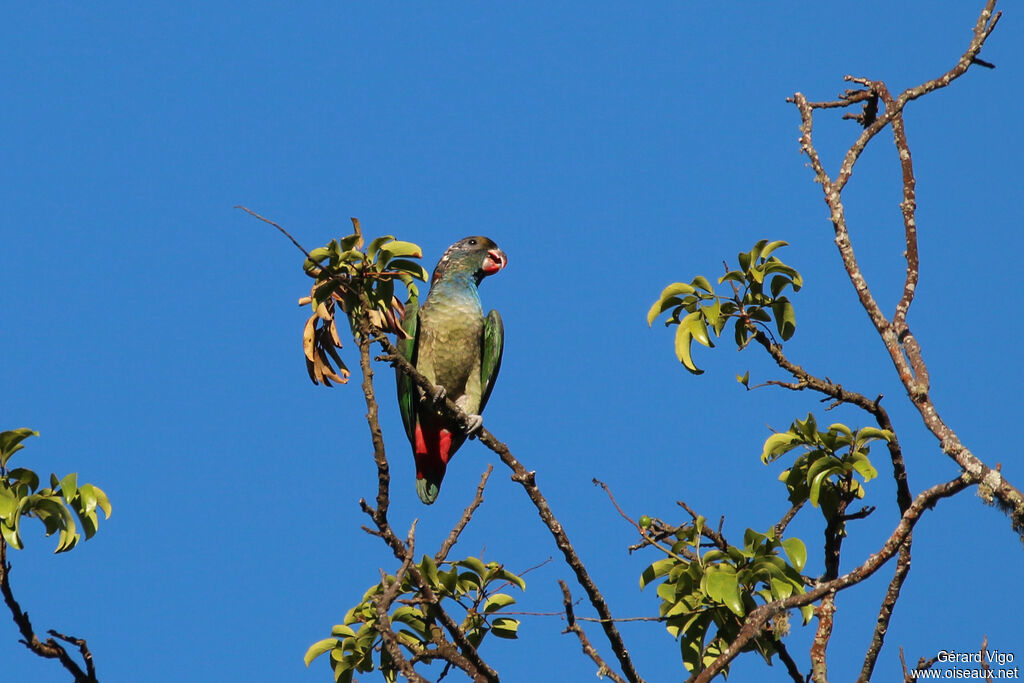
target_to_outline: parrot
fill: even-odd
[[[483,278],[498,272],[507,265],[507,256],[490,238],[472,235],[460,240],[446,250],[434,269],[427,298],[421,307],[416,296],[411,296],[404,309],[401,325],[406,334],[396,344],[399,353],[439,389],[434,396],[425,394],[410,377],[397,368],[397,392],[402,421],[415,457],[417,495],[424,504],[431,504],[436,500],[449,461],[467,438],[482,426],[482,412],[492,392],[500,367],[504,344],[504,330],[500,314],[493,309],[484,317],[478,287]],[[446,395],[470,416],[469,428],[464,431],[458,425],[442,416],[436,406]]]

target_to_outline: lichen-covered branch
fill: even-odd
[[[835,233],[835,241],[849,278],[864,308],[883,341],[902,383],[926,426],[938,440],[943,451],[979,483],[979,495],[987,502],[996,503],[1009,515],[1015,532],[1024,536],[1024,494],[1006,480],[998,470],[989,467],[969,450],[941,417],[930,396],[928,371],[919,345],[906,320],[919,277],[914,173],[902,113],[908,103],[930,92],[947,86],[978,62],[977,57],[999,20],[1001,14],[995,12],[996,0],[989,0],[978,17],[970,43],[955,65],[942,75],[892,97],[884,83],[847,75],[846,80],[864,85],[869,91],[882,99],[885,110],[869,124],[846,153],[834,181],[827,172],[813,141],[814,109],[826,108],[825,103],[810,103],[801,92],[789,99],[798,107],[801,118],[801,150],[808,158],[823,192]],[[851,241],[842,200],[842,192],[852,173],[854,166],[868,143],[888,125],[892,125],[894,137],[903,175],[903,200],[901,204],[907,248],[907,270],[903,290],[892,321],[888,319],[872,294],[857,261]]]

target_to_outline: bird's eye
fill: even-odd
[[[477,244],[477,240],[475,239],[471,239],[467,241],[470,246],[476,246]]]

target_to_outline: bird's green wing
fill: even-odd
[[[419,393],[412,379],[399,368],[396,368],[396,382],[399,405],[402,419],[406,432],[411,443],[415,443],[416,410],[419,399]],[[412,295],[406,303],[401,325],[409,337],[397,339],[396,346],[399,354],[415,366],[416,362],[420,306],[416,295]]]
[[[500,314],[495,310],[491,310],[485,320],[483,336],[481,367],[481,381],[482,393],[478,412],[482,412],[488,400],[495,383],[500,368],[503,351],[504,339],[503,323]]]

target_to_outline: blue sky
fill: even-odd
[[[330,2],[21,3],[8,8],[0,32],[2,309],[0,427],[40,430],[18,460],[44,473],[74,471],[108,491],[115,513],[91,542],[55,558],[40,528],[12,558],[14,588],[39,629],[56,628],[88,638],[103,681],[330,681],[325,663],[306,671],[301,657],[393,562],[382,543],[363,534],[357,502],[377,485],[358,387],[314,388],[303,370],[299,297],[309,289],[298,252],[274,230],[231,208],[241,203],[281,223],[310,249],[346,233],[355,215],[369,235],[390,234],[422,244],[429,269],[447,245],[468,234],[488,234],[508,253],[511,265],[482,286],[484,305],[502,311],[508,342],[485,423],[531,470],[619,617],[653,614],[657,598],[636,583],[654,553],[627,554],[634,535],[590,479],[606,480],[627,512],[682,521],[681,499],[711,519],[726,514],[725,533],[738,542],[747,526],[764,529],[787,509],[778,471],[758,461],[764,437],[821,406],[813,396],[742,390],[733,376],[749,369],[755,382],[779,376],[755,351],[697,351],[706,375],[693,378],[674,360],[670,331],[645,325],[645,311],[667,282],[720,273],[721,263],[763,237],[791,242],[779,255],[804,273],[790,358],[865,394],[884,394],[904,444],[913,492],[957,474],[905,404],[893,370],[841,270],[820,192],[798,151],[798,113],[783,99],[799,89],[815,100],[835,97],[848,73],[886,80],[897,91],[949,69],[966,46],[981,3],[857,3],[366,3]],[[1016,255],[1020,253],[1021,70],[1024,63],[1019,17],[1011,7],[982,56],[997,64],[909,107],[906,122],[917,171],[923,276],[910,321],[929,361],[937,405],[971,450],[1024,486],[1012,435],[1019,383]],[[878,681],[898,676],[898,645],[912,662],[942,649],[1015,648],[1024,640],[1017,612],[1021,548],[1005,519],[968,492],[928,513],[915,535],[914,565],[878,665]],[[903,274],[897,159],[884,135],[864,155],[845,198],[854,244],[877,297],[892,310]],[[492,454],[475,442],[458,452],[434,507],[419,504],[388,368],[380,367],[378,388],[394,477],[392,521],[402,531],[418,518],[418,547],[432,552],[458,516]],[[523,571],[558,552],[525,496],[498,463],[482,508],[452,556],[480,555]],[[483,653],[508,681],[534,679],[538,668],[561,680],[590,680],[594,670],[556,617],[525,617],[520,642],[490,642]],[[840,597],[830,659],[837,681],[856,676],[891,569]],[[875,515],[852,526],[842,567],[849,569],[881,545],[898,518],[884,453],[876,454],[882,478],[868,485]],[[658,624],[625,624],[622,629],[642,674],[650,681],[681,679],[678,646]],[[10,619],[0,617],[0,654],[8,680],[65,681],[64,670],[23,650]],[[558,611],[557,580],[570,574],[557,560],[528,574],[523,611]],[[815,132],[831,171],[858,130],[837,117],[821,119]],[[791,530],[820,552],[807,571],[820,571],[821,521],[805,512]],[[748,655],[734,665],[735,680],[789,680]],[[789,648],[805,662],[811,630],[795,628]],[[861,425],[863,417],[840,408],[830,418]]]

